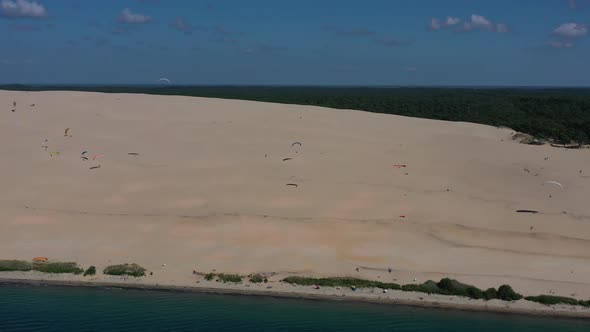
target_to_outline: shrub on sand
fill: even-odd
[[[95,266],[91,266],[84,272],[84,276],[93,275],[97,274],[96,273],[96,268]]]
[[[361,279],[345,277],[319,278],[313,278],[294,276],[290,276],[283,279],[282,281],[287,283],[308,286],[315,285],[327,287],[334,287],[338,286],[345,287],[350,287],[354,286],[360,288],[374,288],[393,289],[397,290],[401,289],[400,285],[395,283],[387,283],[376,281]]]
[[[497,296],[497,291],[496,289],[492,287],[493,288],[488,288],[484,293],[484,298],[487,300],[496,299],[498,295]]]
[[[519,300],[523,298],[523,296],[517,293],[513,290],[511,286],[507,285],[503,285],[498,288],[497,295],[498,299],[504,300],[507,301],[514,301]]]
[[[33,265],[33,269],[37,271],[48,273],[66,273],[81,274],[85,271],[77,265],[79,264],[73,262],[34,262]]]
[[[261,283],[267,278],[265,278],[260,274],[255,274],[250,276],[249,281],[253,283]]]
[[[104,274],[109,275],[126,275],[130,276],[137,277],[145,276],[145,269],[139,265],[134,263],[129,264],[125,263],[126,264],[111,265],[106,267],[103,271]]]
[[[573,298],[557,296],[549,295],[540,295],[538,296],[529,296],[525,298],[525,299],[529,301],[536,302],[547,305],[559,304],[580,305],[579,301]]]
[[[235,274],[226,274],[222,273],[217,275],[218,279],[218,281],[220,281],[224,283],[232,282],[233,283],[238,283],[242,282],[242,276]]]
[[[18,260],[0,260],[0,271],[31,271],[33,267],[31,262],[24,261]]]

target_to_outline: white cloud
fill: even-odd
[[[19,0],[2,0],[0,3],[0,16],[16,18],[42,18],[47,17],[48,13],[44,6],[35,1]]]
[[[126,8],[122,12],[119,18],[119,21],[123,23],[134,24],[142,24],[150,22],[152,20],[151,16],[141,14],[133,13],[130,9]]]
[[[495,32],[504,33],[509,32],[509,29],[507,25],[502,23],[495,23],[488,19],[483,16],[475,14],[471,14],[470,21],[464,23],[462,27],[458,28],[457,31],[462,32],[478,30],[483,30]]]
[[[170,23],[170,27],[186,34],[190,34],[194,31],[204,31],[208,30],[207,27],[201,26],[197,26],[193,25],[188,22],[187,22],[180,17],[177,17],[174,22]]]
[[[493,25],[491,21],[480,15],[472,14],[471,17],[471,23],[474,27],[478,27],[486,29],[492,29]]]
[[[432,30],[439,30],[441,29],[441,25],[440,20],[436,18],[432,18],[429,27]]]
[[[556,35],[567,38],[574,38],[583,36],[587,34],[588,30],[586,25],[579,24],[571,22],[565,23],[554,29],[553,33]]]
[[[461,20],[458,18],[454,18],[449,16],[448,18],[447,16],[446,25],[448,26],[452,26],[457,24],[460,23]]]
[[[430,23],[429,25],[429,29],[435,31],[443,29],[452,27],[460,23],[462,21],[458,18],[448,16],[444,22],[437,18],[432,18]]]

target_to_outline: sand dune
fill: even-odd
[[[246,273],[262,271],[391,279],[403,283],[450,276],[483,288],[508,283],[524,294],[554,293],[565,296],[590,297],[590,207],[586,198],[590,192],[590,151],[523,145],[511,141],[511,130],[466,123],[455,123],[316,107],[188,97],[64,92],[0,92],[0,154],[0,182],[4,189],[0,194],[0,258],[28,259],[40,255],[104,267],[112,262],[136,262],[154,271],[161,282],[186,280],[193,269]],[[515,213],[519,209],[539,210],[538,214]],[[559,181],[564,190],[544,181]],[[79,158],[87,149],[89,161]],[[16,111],[11,113],[12,101],[17,101]],[[390,274],[383,272],[390,266],[394,271]]]

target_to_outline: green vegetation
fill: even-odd
[[[103,271],[104,274],[109,275],[126,275],[130,276],[137,277],[145,276],[145,269],[139,265],[134,263],[130,264],[126,263],[126,264],[111,265],[106,267]]]
[[[340,109],[352,109],[373,112],[442,120],[471,122],[497,126],[505,126],[544,139],[552,139],[560,143],[568,143],[572,140],[581,143],[590,143],[590,88],[569,89],[479,88],[406,88],[368,87],[277,87],[251,86],[247,87],[227,86],[171,86],[165,87],[133,86],[45,86],[3,85],[0,89],[33,91],[52,90],[68,90],[125,93],[140,93],[164,95],[179,95],[251,100],[292,104],[323,106]]]
[[[522,295],[517,293],[508,285],[503,285],[497,290],[494,288],[490,288],[484,291],[474,286],[462,283],[454,279],[444,278],[437,282],[429,280],[421,284],[409,284],[401,286],[397,284],[353,278],[340,277],[328,278],[313,278],[294,276],[290,276],[283,279],[282,281],[287,283],[301,285],[315,285],[333,287],[340,286],[345,287],[349,287],[353,286],[361,288],[369,288],[373,287],[407,291],[420,292],[430,294],[452,295],[484,300],[499,299],[507,301],[512,301],[522,299]]]
[[[221,273],[217,275],[217,281],[224,282],[222,283],[227,283],[231,282],[234,283],[238,283],[242,282],[242,276],[235,274],[227,274]]]
[[[222,273],[218,274],[212,273],[207,273],[209,274],[205,275],[205,280],[210,281],[214,279],[218,282],[228,283],[230,282],[234,283],[238,283],[242,282],[243,277],[237,274],[226,274]]]
[[[431,294],[440,294],[441,292],[440,288],[438,287],[437,283],[431,280],[429,280],[422,284],[410,284],[404,285],[400,288],[404,291],[409,291],[426,293]]]
[[[373,287],[387,289],[394,289],[398,290],[401,289],[400,285],[393,283],[386,283],[375,281],[353,278],[342,277],[342,278],[337,277],[335,278],[313,278],[294,276],[290,276],[283,279],[282,281],[287,283],[301,285],[317,285],[327,287],[334,287],[338,286],[345,287],[351,287],[353,286],[361,288],[366,288]]]
[[[422,284],[411,284],[402,286],[402,290],[407,291],[413,291],[422,292],[430,294],[455,295],[478,299],[482,299],[486,298],[483,291],[473,286],[461,283],[453,279],[444,278],[437,283],[431,280],[429,280]]]
[[[489,300],[498,298],[497,291],[495,288],[488,288],[484,293],[484,299]]]
[[[529,301],[541,303],[547,305],[560,304],[579,305],[583,305],[585,304],[579,302],[585,302],[583,301],[579,301],[573,298],[557,296],[549,295],[541,295],[537,296],[529,296],[525,298],[525,299]]]
[[[97,274],[96,273],[96,268],[95,266],[91,266],[84,272],[84,276],[93,275]]]
[[[254,274],[249,277],[249,281],[253,283],[262,283],[266,278],[264,277],[260,274]]]
[[[33,267],[31,262],[16,260],[0,260],[0,271],[31,271]]]
[[[590,307],[590,300],[587,301],[581,300],[577,302],[579,303],[578,304],[585,307]]]
[[[431,294],[453,295],[467,297],[475,299],[483,299],[488,300],[495,299],[499,299],[507,301],[512,301],[522,299],[522,295],[515,293],[509,285],[503,285],[497,290],[494,288],[489,288],[484,291],[474,286],[462,283],[456,280],[447,278],[443,278],[437,283],[431,280],[427,281],[422,284],[410,284],[401,286],[403,291],[413,291]]]
[[[67,273],[80,274],[85,271],[74,262],[30,262],[18,260],[0,260],[0,271],[30,271],[32,270],[47,273]]]
[[[85,271],[77,265],[79,264],[73,262],[34,262],[33,265],[33,269],[37,271],[48,273],[66,273],[81,274]]]
[[[513,290],[511,286],[507,285],[503,285],[498,288],[497,294],[497,298],[502,300],[509,301],[514,301],[519,300],[523,298],[523,296],[517,293]]]

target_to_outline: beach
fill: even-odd
[[[32,272],[0,272],[0,279],[131,284],[164,287],[193,287],[234,289],[308,296],[343,297],[334,290],[281,284],[281,278],[292,275],[324,277],[343,276],[407,284],[450,277],[483,289],[508,284],[523,295],[551,294],[590,300],[590,208],[585,199],[590,191],[590,151],[520,144],[512,140],[512,129],[318,107],[190,97],[76,92],[26,92],[0,91],[0,124],[1,182],[4,189],[0,194],[0,259],[30,260],[37,255],[101,269],[112,264],[136,262],[154,274],[127,280],[101,275],[93,277],[44,275]],[[373,293],[369,289],[356,291],[340,290],[347,298],[458,305],[485,310],[496,307],[514,311],[559,312],[590,316],[589,309],[567,306],[546,306],[529,302],[481,301],[405,292]],[[269,274],[270,285],[233,285],[203,281],[202,274],[212,272]],[[521,213],[516,210],[531,210],[537,213]]]

